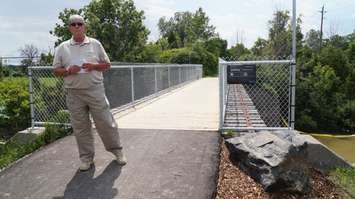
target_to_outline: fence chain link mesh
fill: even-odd
[[[221,127],[227,129],[241,129],[247,127],[250,129],[265,128],[289,128],[290,112],[290,61],[288,60],[265,60],[257,59],[253,61],[228,61],[220,60],[220,81],[222,81],[220,84],[222,92],[221,102],[222,104],[221,109],[222,118]],[[227,71],[226,69],[228,65],[241,65],[245,63],[256,65],[256,84],[227,84]],[[240,100],[245,101],[244,106],[247,106],[249,116],[245,116],[245,111],[240,105]],[[251,126],[246,125],[246,118],[252,119]]]
[[[104,72],[104,82],[106,95],[112,109],[119,111],[138,103],[154,97],[195,80],[202,78],[202,65],[191,64],[187,65],[170,65],[158,64],[154,65],[151,64],[147,65],[113,65],[109,71]],[[63,85],[63,79],[54,76],[52,67],[44,66],[34,66],[29,68],[30,80],[30,92],[32,111],[32,126],[42,126],[47,123],[69,123],[68,116],[63,119],[62,115],[68,114],[65,98],[66,90]]]

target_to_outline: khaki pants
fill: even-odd
[[[119,136],[117,125],[110,110],[108,101],[105,94],[103,85],[98,85],[93,88],[85,89],[67,89],[67,105],[70,113],[72,128],[73,126],[74,135],[76,139],[79,151],[79,156],[81,161],[88,162],[93,161],[95,152],[94,147],[94,139],[92,131],[92,126],[89,114],[92,116],[98,133],[107,151],[113,151],[118,149],[122,149]]]

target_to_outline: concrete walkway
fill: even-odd
[[[203,79],[196,81],[163,96],[148,105],[143,104],[143,105],[137,107],[134,111],[126,115],[118,114],[117,118],[118,124],[120,128],[160,129],[198,130],[217,130],[219,123],[219,103],[218,78],[203,78]]]
[[[74,137],[69,136],[47,146],[32,154],[0,173],[0,198],[9,199],[27,198],[32,199],[57,199],[61,198],[84,199],[119,199],[132,199],[179,198],[198,199],[213,198],[216,190],[216,182],[219,160],[219,133],[212,130],[217,128],[218,122],[215,113],[219,104],[212,104],[213,100],[217,100],[216,91],[212,90],[217,87],[217,79],[210,78],[197,81],[159,99],[149,104],[141,105],[136,111],[127,113],[118,117],[119,127],[124,129],[120,129],[121,140],[128,159],[128,164],[122,168],[113,161],[113,156],[104,150],[102,143],[97,134],[95,134],[95,144],[96,148],[95,167],[86,172],[79,172],[77,169],[79,165],[78,154]],[[196,129],[207,129],[210,131],[200,131]],[[186,92],[192,93],[189,96]],[[134,129],[135,126],[141,129]]]

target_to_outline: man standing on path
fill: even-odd
[[[106,150],[114,154],[118,163],[122,165],[126,164],[126,159],[123,153],[120,141],[117,125],[110,111],[109,104],[105,94],[103,82],[103,76],[102,72],[109,69],[111,65],[108,57],[101,43],[95,39],[85,36],[86,28],[84,19],[79,15],[71,15],[68,22],[72,38],[60,44],[56,49],[53,63],[54,71],[54,75],[64,77],[64,86],[67,92],[66,101],[70,114],[71,122],[78,147],[81,162],[79,170],[84,171],[90,169],[93,164],[94,154],[94,140],[91,122],[89,115],[90,113],[94,121],[97,131],[103,142]]]

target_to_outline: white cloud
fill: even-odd
[[[149,41],[156,41],[159,37],[159,33],[157,25],[159,18],[164,17],[171,18],[176,11],[189,11],[194,12],[198,7],[202,7],[210,19],[210,23],[215,26],[217,31],[223,39],[228,39],[229,45],[234,45],[236,41],[237,33],[243,37],[244,44],[250,48],[258,36],[266,39],[268,31],[268,22],[273,16],[273,12],[277,9],[288,9],[291,15],[292,1],[290,0],[211,0],[135,0],[135,4],[138,9],[144,11],[146,18],[144,22],[147,27],[151,32],[149,36]],[[28,43],[33,43],[43,50],[47,50],[49,46],[53,46],[55,38],[49,34],[49,30],[53,29],[58,17],[59,12],[66,8],[79,8],[88,4],[92,0],[80,0],[74,1],[66,0],[49,2],[46,0],[28,0],[21,3],[15,2],[19,0],[2,0],[2,4],[0,8],[0,56],[9,55],[18,55],[17,49]],[[324,3],[327,12],[325,16],[324,28],[325,34],[330,28],[337,29],[341,33],[348,33],[353,31],[355,14],[354,8],[355,0],[334,0],[330,1],[326,0],[304,0],[302,1],[297,1],[297,14],[302,16],[302,29],[305,34],[310,28],[319,29],[320,23],[320,15],[319,11]]]
[[[136,0],[135,3],[138,9],[143,10],[145,13],[146,18],[149,18],[156,19],[161,17],[164,16],[172,15],[175,11],[176,10],[170,7],[173,7],[173,1],[165,0],[167,1],[159,0]]]
[[[144,22],[147,27],[150,31],[151,32],[148,39],[150,41],[156,41],[159,37],[159,31],[157,26],[158,22],[158,20],[162,17],[168,17],[173,15],[176,11],[173,7],[174,3],[172,0],[136,0],[135,3],[137,7],[139,10],[143,10],[145,14],[145,18],[146,18]]]
[[[211,17],[211,23],[216,26],[216,30],[222,38],[227,39],[229,46],[234,45],[237,41],[237,39],[245,45],[249,47],[252,46],[257,37],[261,37],[266,38],[267,36],[267,23],[263,20],[259,20],[251,18],[242,18],[236,14],[226,14],[228,15],[216,16]],[[257,16],[262,18],[262,15]]]

